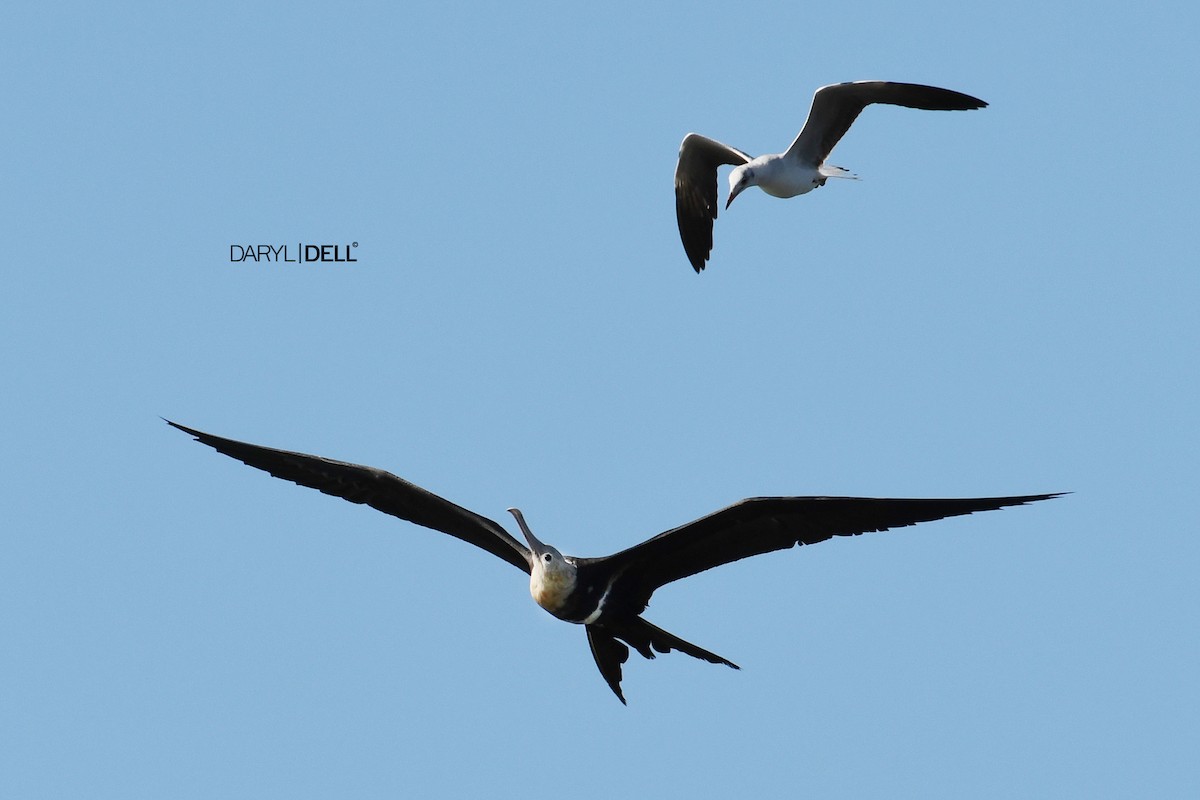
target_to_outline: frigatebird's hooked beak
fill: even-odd
[[[520,510],[514,507],[507,509],[515,518],[530,547],[535,561],[540,559],[547,549],[546,545],[539,540],[530,530]]]

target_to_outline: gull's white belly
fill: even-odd
[[[760,176],[758,185],[764,192],[775,197],[788,198],[807,193],[823,183],[822,177],[817,170],[793,165],[788,165],[784,162],[780,161],[777,168],[769,170],[768,173]]]

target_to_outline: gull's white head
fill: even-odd
[[[730,193],[725,208],[728,209],[735,197],[748,187],[758,185],[758,177],[756,173],[756,165],[750,163],[737,166],[729,175]]]

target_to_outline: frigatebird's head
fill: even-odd
[[[542,542],[531,532],[520,510],[516,508],[509,508],[508,511],[514,516],[528,543],[531,551],[530,588],[531,594],[537,603],[552,614],[561,609],[566,603],[576,583],[576,567],[555,548]]]
[[[758,185],[758,179],[754,169],[751,164],[744,164],[735,168],[729,175],[730,192],[726,205],[727,210],[735,198],[748,187]]]

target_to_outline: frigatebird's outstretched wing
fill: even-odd
[[[718,213],[718,168],[722,165],[740,165],[752,160],[748,154],[717,141],[695,133],[689,133],[681,143],[675,176],[677,224],[686,255],[697,273],[703,270],[712,248],[713,223]]]
[[[767,497],[747,499],[712,514],[663,533],[636,546],[604,558],[588,560],[598,568],[610,570],[617,576],[613,594],[617,594],[617,586],[638,604],[629,610],[639,614],[655,590],[666,584],[715,567],[752,556],[805,544],[814,544],[838,536],[849,536],[1048,499],[1060,494],[1043,494],[1011,497],[949,499],[895,499],[840,497]]]
[[[445,533],[480,547],[529,574],[529,550],[512,537],[498,524],[383,470],[301,453],[268,448],[215,436],[165,420],[169,424],[222,453],[277,477],[370,507],[413,523]]]
[[[858,81],[822,86],[815,92],[810,112],[803,128],[786,152],[786,156],[819,166],[868,104],[888,104],[926,110],[970,110],[987,107],[987,103],[975,97],[951,90],[925,85],[883,81]]]

